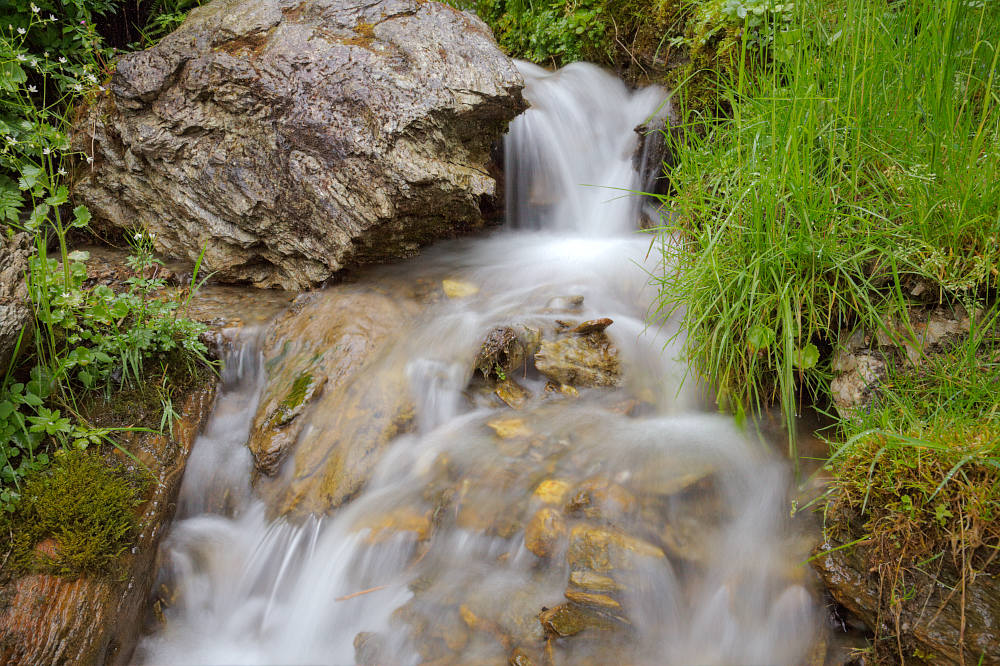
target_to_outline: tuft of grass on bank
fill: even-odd
[[[879,561],[899,561],[911,565],[944,555],[961,571],[963,562],[950,556],[966,551],[979,557],[969,557],[965,567],[979,566],[992,557],[1000,543],[1000,330],[991,326],[976,331],[949,350],[929,357],[917,368],[895,366],[868,406],[840,422],[844,440],[836,446],[827,466],[839,491],[834,501],[832,526],[835,531],[856,530],[858,525],[870,542],[869,547]],[[846,543],[859,537],[854,533],[842,533]]]
[[[682,122],[672,139],[677,165],[668,174],[673,190],[670,223],[662,229],[666,272],[659,281],[658,315],[666,315],[683,305],[687,352],[698,371],[719,385],[721,401],[736,408],[780,402],[789,424],[803,402],[826,399],[830,377],[829,358],[840,331],[859,327],[896,336],[883,322],[917,303],[914,286],[921,282],[935,301],[963,303],[972,311],[996,285],[1000,253],[1000,81],[998,75],[1000,8],[996,3],[841,0],[831,3],[799,2],[789,20],[773,25],[770,48],[756,50],[749,20],[743,32],[738,67],[719,74],[720,93],[732,115],[713,118],[681,103]]]

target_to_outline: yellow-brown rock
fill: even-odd
[[[529,551],[542,558],[550,557],[556,553],[567,532],[565,522],[559,511],[549,507],[545,507],[538,510],[530,520],[525,528],[525,546]]]
[[[604,478],[592,478],[582,482],[575,487],[566,508],[568,513],[581,513],[591,519],[599,519],[614,522],[635,511],[637,504],[635,497],[623,487]]]
[[[539,484],[535,489],[533,497],[545,504],[561,505],[570,489],[572,484],[568,481],[559,479],[546,479]]]
[[[635,567],[635,558],[665,558],[664,552],[658,547],[647,542],[612,529],[586,524],[574,526],[570,533],[567,560],[572,570],[587,569],[602,574],[618,569],[630,569]]]

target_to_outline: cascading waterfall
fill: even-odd
[[[333,513],[296,522],[268,517],[268,507],[249,490],[251,461],[243,446],[262,379],[252,340],[227,360],[230,374],[210,425],[196,444],[182,490],[181,510],[165,545],[166,577],[178,592],[164,627],[140,644],[137,664],[328,664],[507,663],[513,654],[538,655],[557,664],[799,664],[813,641],[816,619],[786,523],[786,466],[759,441],[737,430],[729,418],[707,412],[699,386],[684,384],[670,330],[650,330],[643,319],[651,299],[649,237],[635,233],[638,202],[626,193],[640,186],[632,162],[637,144],[633,128],[663,108],[665,93],[655,88],[634,92],[595,66],[576,64],[554,73],[522,63],[530,109],[512,124],[506,146],[510,228],[489,238],[444,243],[403,266],[371,271],[365,278],[377,281],[381,271],[433,277],[456,276],[482,287],[476,298],[440,301],[393,341],[395,357],[402,354],[416,407],[416,428],[393,441],[361,495]],[[615,324],[608,330],[621,354],[626,386],[613,390],[584,390],[576,400],[534,400],[516,413],[538,442],[528,453],[500,450],[487,422],[511,411],[470,399],[466,393],[478,344],[493,327],[521,321],[554,323],[553,297],[583,296],[582,318],[611,317]],[[627,562],[602,578],[613,582],[617,607],[591,613],[597,624],[575,636],[546,641],[538,613],[565,603],[574,545],[542,560],[525,547],[525,530],[515,521],[505,530],[502,519],[536,507],[530,493],[547,477],[634,488],[638,509],[591,520],[599,534],[626,533]],[[376,539],[370,525],[398,508],[426,509],[443,460],[460,490],[426,543],[407,530]],[[688,554],[664,556],[636,542],[695,543]],[[519,379],[535,396],[545,396],[544,378],[527,373]],[[627,417],[618,406],[627,395],[642,396],[643,410]],[[492,516],[492,528],[479,530],[467,515]],[[675,492],[690,478],[705,478],[696,491]]]

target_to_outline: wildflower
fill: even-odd
[[[46,50],[43,54],[43,57],[47,59],[48,58],[50,57],[50,53],[47,51]]]
[[[7,141],[9,145],[15,145],[17,144],[17,140],[13,137],[9,135],[5,136],[5,138]]]
[[[78,92],[79,92],[83,89],[82,88],[81,84],[77,83],[73,85],[73,89]]]
[[[67,61],[68,60],[64,57],[60,57],[57,61],[61,64],[65,64]]]
[[[36,14],[40,12],[40,7],[39,7],[33,3],[31,3],[30,6],[31,11]]]
[[[37,68],[38,64],[38,60],[34,58],[33,58],[30,63],[30,66],[34,68]]]
[[[88,164],[92,164],[94,162],[94,158],[92,156],[88,156],[87,155],[86,160]]]
[[[139,241],[143,240],[143,234],[140,230],[140,232],[136,232],[134,235],[134,240]]]
[[[27,60],[26,56],[22,54],[17,54],[17,60],[23,62]]]
[[[66,176],[67,174],[66,170],[64,168],[60,168],[59,170],[58,168],[57,174],[60,176]]]
[[[37,88],[33,85],[28,85],[27,89],[29,93],[35,93],[37,92]]]
[[[93,83],[96,83],[97,80],[93,73],[88,73],[86,76],[87,80],[88,80]]]
[[[52,15],[51,12],[49,16],[49,21],[53,21],[52,22],[56,21],[56,18],[53,13]]]
[[[49,147],[45,147],[43,150],[43,154],[47,155],[51,154],[51,150]]]
[[[80,21],[80,25],[86,25],[86,21],[82,19]]]
[[[26,34],[26,29],[22,27],[18,27],[17,30],[18,34],[22,35]]]

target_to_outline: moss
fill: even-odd
[[[116,574],[116,561],[133,543],[137,524],[136,509],[141,502],[142,491],[150,482],[148,477],[126,471],[121,465],[112,465],[96,452],[65,451],[58,453],[49,469],[26,477],[20,504],[14,513],[3,517],[0,529],[11,535],[10,562],[16,570],[78,576],[85,573]]]
[[[285,424],[296,414],[303,403],[311,394],[314,387],[314,377],[310,372],[306,371],[296,377],[289,392],[279,405],[276,415],[277,416],[275,425],[281,426]]]

